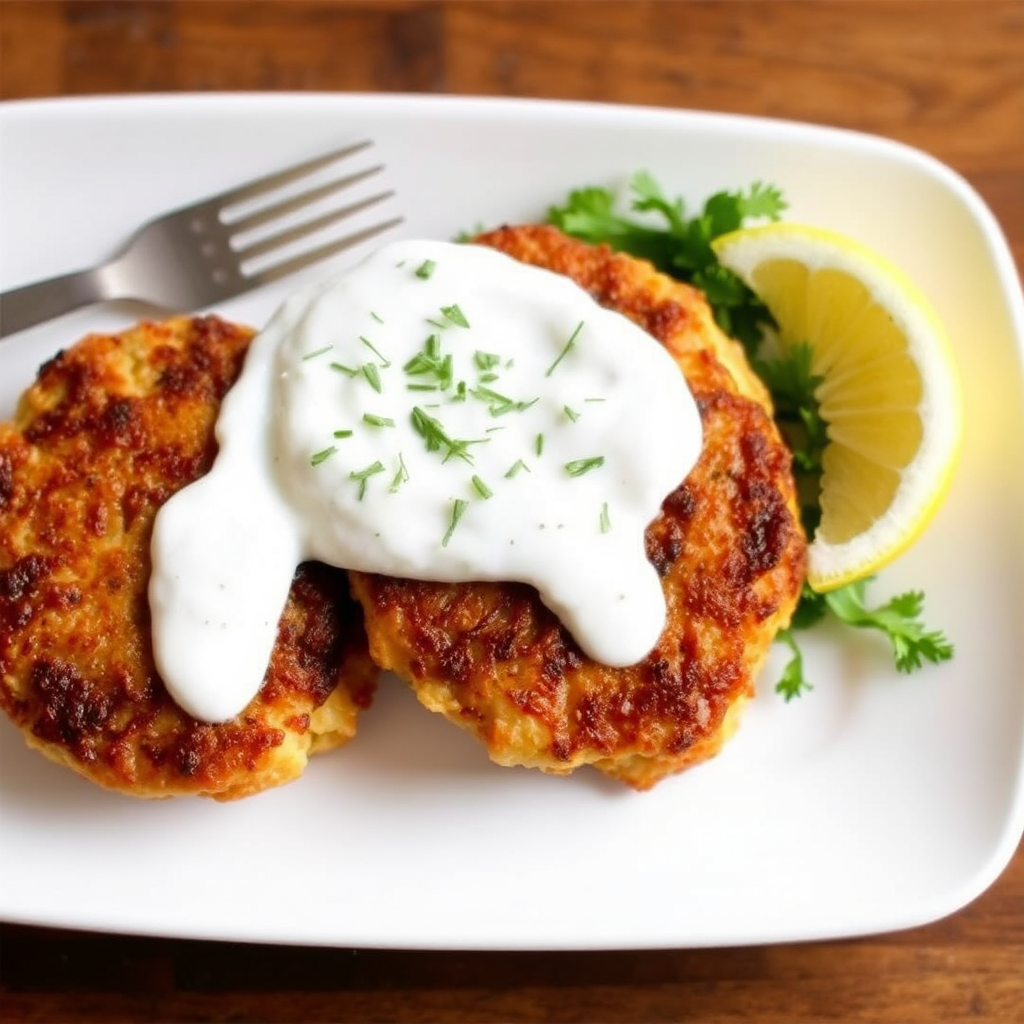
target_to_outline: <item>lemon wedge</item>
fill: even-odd
[[[766,304],[776,321],[781,352],[802,341],[812,346],[811,372],[823,380],[814,393],[829,437],[823,453],[820,497],[821,519],[808,551],[808,582],[817,592],[827,591],[872,574],[906,550],[923,532],[948,491],[960,446],[962,419],[959,381],[952,350],[940,319],[923,295],[901,271],[861,243],[823,229],[784,222],[732,232],[713,241],[718,261],[738,275]]]

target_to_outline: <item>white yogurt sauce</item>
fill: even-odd
[[[665,498],[689,473],[702,447],[699,414],[680,369],[660,344],[624,316],[601,308],[571,280],[480,246],[408,240],[382,248],[354,270],[289,298],[254,341],[241,376],[223,403],[215,432],[221,449],[210,473],[172,497],[156,518],[150,596],[156,664],[173,698],[192,716],[209,722],[231,719],[256,695],[264,677],[295,567],[305,558],[374,573],[442,581],[513,580],[532,584],[589,656],[615,667],[638,662],[655,646],[665,623],[664,598],[656,572],[645,557],[644,532]]]

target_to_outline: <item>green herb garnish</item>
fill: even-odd
[[[472,475],[471,482],[474,489],[481,499],[487,499],[491,497],[493,493],[484,481],[478,475]]]
[[[450,523],[447,531],[442,540],[442,546],[446,547],[453,534],[456,527],[468,507],[468,502],[462,499],[453,499]]]
[[[535,445],[534,443],[535,454],[539,457],[542,455],[544,446],[544,433],[538,433],[535,438]]]
[[[606,533],[610,531],[611,525],[607,502],[602,503],[599,520],[600,533]]]
[[[458,326],[465,328],[469,328],[469,324],[457,303],[449,306],[441,307],[441,312],[445,319]]]
[[[347,438],[353,436],[353,431],[350,429],[340,429],[333,432],[333,437],[339,439]]]
[[[411,410],[411,420],[414,428],[424,440],[428,452],[444,451],[443,461],[447,462],[450,458],[455,457],[471,464],[473,459],[468,447],[475,444],[484,443],[490,439],[467,440],[450,438],[440,421],[426,413],[421,407],[417,406]]]
[[[310,459],[311,466],[315,467],[318,466],[331,456],[337,452],[337,447],[332,445],[313,454]]]
[[[545,376],[550,377],[554,371],[567,355],[574,346],[579,335],[584,325],[584,321],[580,321],[577,325],[557,357],[546,371]]]
[[[566,417],[572,422],[576,422],[579,418],[579,413],[577,412],[567,405],[563,406],[563,411]]]
[[[604,465],[604,456],[595,456],[597,457],[584,458],[570,461],[564,467],[569,476],[578,477]]]
[[[403,483],[408,481],[409,477],[408,471],[401,452],[398,455],[398,468],[393,478],[389,489],[390,493],[395,493]]]
[[[328,345],[303,355],[301,360],[305,361],[310,360],[326,353],[333,349],[333,345]]]
[[[526,463],[521,459],[516,461],[504,475],[506,479],[511,479],[518,475],[522,471],[530,472],[530,470]]]
[[[500,356],[478,350],[474,354],[474,362],[478,369],[482,371],[490,371],[501,362]]]
[[[358,368],[351,367],[337,362],[332,362],[328,365],[331,369],[342,373],[350,377],[356,377],[360,371]]]
[[[377,347],[368,339],[365,336],[359,335],[359,341],[372,351],[381,361],[381,368],[388,368],[391,364],[390,360],[383,356]]]
[[[436,267],[436,262],[430,259],[425,259],[421,265],[415,270],[415,276],[425,280],[431,277]]]
[[[362,418],[364,422],[373,427],[394,427],[395,423],[392,418],[380,416],[375,414],[365,413]]]
[[[369,384],[376,392],[381,393],[383,389],[379,372],[377,366],[372,363],[365,363],[361,368],[362,373]]]
[[[364,469],[359,471],[352,471],[349,475],[352,480],[359,482],[359,492],[358,497],[360,501],[363,500],[367,486],[367,482],[370,477],[379,473],[384,472],[385,468],[380,461],[376,461]]]
[[[549,208],[548,220],[566,233],[593,243],[607,243],[613,248],[648,260],[662,271],[703,289],[720,326],[739,340],[753,353],[761,343],[762,328],[773,323],[766,306],[734,275],[720,266],[710,244],[715,237],[741,227],[745,221],[759,217],[776,221],[787,206],[777,188],[757,182],[746,192],[720,192],[710,197],[696,215],[688,218],[682,198],[669,200],[649,172],[640,171],[630,181],[631,213],[661,217],[664,223],[656,226],[648,220],[618,213],[614,192],[592,186],[571,192],[565,204]]]

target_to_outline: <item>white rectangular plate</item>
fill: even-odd
[[[988,210],[963,180],[927,156],[885,140],[808,126],[698,113],[556,103],[369,96],[210,95],[0,104],[0,289],[99,262],[150,215],[349,141],[371,137],[405,222],[396,235],[449,238],[474,226],[537,220],[571,188],[590,183],[620,189],[634,170],[649,168],[668,190],[696,204],[715,191],[767,180],[784,189],[792,218],[852,233],[902,265],[933,299],[953,336],[966,394],[966,445],[951,495],[921,543],[878,579],[873,597],[922,587],[929,626],[944,628],[957,646],[954,661],[907,677],[895,673],[884,639],[819,631],[807,639],[806,660],[814,691],[787,705],[772,691],[772,665],[737,734],[717,759],[639,795],[584,770],[568,779],[494,767],[472,738],[423,710],[400,684],[388,678],[352,745],[314,761],[300,782],[230,806],[201,800],[146,803],[106,793],[29,751],[8,721],[0,722],[0,917],[8,921],[178,936],[354,946],[462,948],[622,948],[754,943],[862,934],[925,923],[963,906],[992,882],[1014,852],[1024,821],[1024,698],[1019,655],[1024,599],[1024,412],[1021,369],[1024,304],[1008,248]],[[0,416],[8,416],[39,361],[92,328],[121,328],[140,312],[123,306],[81,312],[0,343]],[[259,326],[289,290],[324,269],[223,305],[218,313]]]

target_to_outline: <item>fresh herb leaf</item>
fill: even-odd
[[[468,507],[468,502],[462,499],[453,499],[451,515],[449,527],[442,540],[442,546],[446,547],[452,536],[458,523]]]
[[[592,187],[572,191],[563,205],[550,207],[547,219],[566,233],[593,243],[602,243],[652,262],[658,269],[707,292],[717,323],[728,333],[740,340],[751,354],[761,344],[762,328],[773,324],[768,308],[733,274],[719,265],[710,244],[713,239],[752,218],[777,220],[787,206],[778,189],[758,182],[745,192],[718,192],[707,200],[701,212],[689,218],[682,198],[669,199],[650,173],[639,170],[628,183],[632,197],[631,216],[616,211],[616,198],[610,190]]]
[[[336,446],[332,445],[313,454],[310,459],[311,466],[315,467],[321,464],[338,450]]]
[[[822,455],[828,443],[827,425],[820,412],[817,390],[825,379],[812,371],[813,349],[809,343],[799,343],[789,347],[785,355],[777,358],[755,360],[755,369],[772,394],[776,420],[793,454],[795,464],[800,471],[810,474],[820,474],[822,470]]]
[[[550,377],[554,371],[568,354],[574,346],[579,335],[584,325],[584,320],[578,323],[558,355],[546,371],[545,376]]]
[[[787,702],[801,695],[814,687],[805,679],[802,653],[791,629],[782,629],[776,635],[776,640],[788,646],[791,652],[791,656],[774,688]]]
[[[376,355],[381,361],[381,368],[390,368],[391,362],[384,356],[381,353],[371,341],[364,336],[360,336],[359,340]]]
[[[426,258],[423,263],[416,269],[415,276],[425,280],[431,277],[436,267],[435,261]]]
[[[408,471],[401,452],[398,453],[398,467],[392,481],[389,490],[391,494],[397,492],[402,483],[407,482],[409,478]]]
[[[788,646],[793,654],[775,688],[788,701],[813,687],[804,677],[804,668],[796,633],[812,627],[828,617],[854,628],[877,630],[888,638],[892,647],[896,669],[906,673],[921,668],[924,661],[937,663],[951,659],[955,648],[941,631],[927,629],[921,620],[924,599],[921,591],[911,591],[898,595],[879,607],[870,608],[866,601],[868,578],[822,594],[815,592],[805,583],[790,628],[779,632],[776,639]]]
[[[376,461],[362,470],[350,472],[349,478],[359,483],[359,490],[358,497],[360,501],[363,500],[367,486],[367,482],[370,477],[379,473],[384,472],[385,468],[380,461]]]
[[[825,600],[831,612],[842,622],[853,627],[875,629],[887,636],[891,643],[897,669],[902,672],[909,672],[922,667],[923,660],[936,663],[952,659],[954,647],[941,631],[927,629],[921,621],[925,596],[919,591],[910,591],[897,595],[885,604],[875,608],[868,608],[865,602],[866,580],[859,580],[847,586],[825,594]]]
[[[480,498],[487,499],[491,497],[493,493],[486,483],[478,475],[473,475],[471,481],[474,489]]]
[[[611,528],[611,524],[607,502],[602,503],[599,520],[600,533],[605,533],[609,532]]]
[[[376,392],[381,393],[383,389],[379,372],[377,366],[372,363],[365,363],[361,368],[362,373],[369,384]]]
[[[333,346],[331,344],[302,355],[302,360],[305,361],[313,359],[332,350]]]
[[[582,475],[604,465],[604,456],[591,457],[573,460],[564,465],[565,470],[570,476],[577,477]]]
[[[501,357],[493,353],[489,353],[478,350],[474,354],[474,362],[478,369],[483,372],[489,371],[501,363]]]
[[[441,307],[441,312],[445,319],[458,326],[465,328],[469,328],[469,323],[457,303],[449,306]]]

